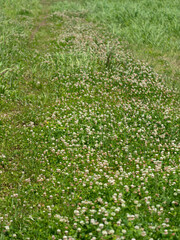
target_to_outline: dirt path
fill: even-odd
[[[36,34],[40,29],[40,28],[45,26],[47,25],[47,21],[49,9],[49,7],[54,3],[58,1],[56,0],[57,1],[53,0],[49,1],[43,0],[41,0],[42,7],[42,11],[40,16],[39,17],[35,27],[32,32],[31,37],[30,35],[30,40],[33,40]]]
[[[34,38],[36,34],[40,29],[42,27],[46,25],[47,23],[46,22],[47,16],[43,16],[42,20],[39,21],[38,24],[32,32],[31,36],[30,37],[31,42]]]

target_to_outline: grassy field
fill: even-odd
[[[125,41],[127,46],[133,53],[135,57],[149,62],[158,73],[162,74],[167,83],[171,86],[180,88],[180,72],[179,70],[180,60],[180,7],[179,0],[149,0],[151,1],[143,0],[88,0],[81,0],[79,1],[59,1],[53,8],[59,10],[59,9],[64,10],[70,13],[75,12],[81,12],[81,14],[86,20],[98,22],[106,27],[111,34],[115,34],[121,42]]]
[[[166,239],[175,240],[180,238],[179,223],[179,135],[179,91],[175,87],[178,83],[178,61],[179,48],[178,1],[105,1],[99,0],[78,1],[0,0],[0,240],[14,239],[31,240],[57,239],[66,240],[80,239],[94,240],[145,239],[149,240]],[[153,59],[153,64],[168,55],[166,67],[161,61],[157,67],[158,72],[163,72],[163,77],[146,63],[136,59]]]

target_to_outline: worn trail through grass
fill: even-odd
[[[84,239],[90,240],[109,239],[179,239],[179,170],[179,102],[177,90],[168,88],[162,77],[157,74],[145,63],[133,58],[131,54],[119,40],[104,28],[89,21],[84,10],[72,11],[74,2],[68,1],[69,10],[61,8],[61,3],[57,1],[30,1],[24,0],[16,6],[15,17],[9,12],[12,2],[0,0],[3,4],[3,13],[0,26],[2,30],[0,59],[0,197],[0,240],[9,239],[59,239],[63,240]]]

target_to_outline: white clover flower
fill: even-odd
[[[120,207],[119,207],[115,209],[115,212],[119,212],[120,211]]]
[[[117,214],[114,212],[112,212],[111,215],[114,216]]]
[[[8,231],[10,230],[9,226],[5,226],[5,230]]]
[[[105,237],[107,234],[108,234],[106,230],[103,230],[102,233]]]
[[[143,230],[141,234],[143,237],[146,236],[146,232],[144,231]]]
[[[104,226],[105,225],[101,223],[100,225],[99,223],[99,227],[101,230]]]
[[[117,224],[119,227],[121,225],[121,221],[118,221]]]
[[[74,214],[78,216],[79,215],[80,215],[78,210],[74,210]]]
[[[114,234],[115,231],[112,229],[109,231],[109,234],[112,234],[110,235]]]

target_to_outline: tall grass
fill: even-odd
[[[154,47],[159,48],[164,51],[169,51],[180,50],[180,44],[179,40],[180,32],[180,26],[179,22],[180,16],[180,6],[178,0],[171,0],[173,1],[165,0],[149,0],[151,1],[143,0],[142,1],[136,0],[112,0],[108,1],[104,0],[84,0],[76,2],[75,1],[73,5],[70,1],[59,1],[56,6],[57,10],[60,7],[65,10],[76,11],[86,11],[87,19],[92,20],[99,21],[105,24],[115,33],[132,43],[139,44],[146,44]]]
[[[121,41],[126,41],[129,45],[128,47],[132,49],[135,55],[139,58],[144,59],[150,63],[160,73],[165,73],[172,83],[173,79],[177,82],[180,76],[179,68],[180,58],[179,60],[180,42],[180,7],[179,0],[171,0],[173,1],[165,0],[117,0],[83,0],[79,1],[59,1],[52,9],[57,11],[64,10],[70,13],[77,12],[88,20],[98,22],[106,26],[110,32],[118,36]]]
[[[11,0],[0,0],[0,9],[1,15],[3,15],[7,16],[11,18],[16,17],[19,15],[32,15],[37,14],[37,10],[39,5],[39,1],[37,0],[30,0],[32,1],[24,0],[15,0],[17,1]]]
[[[0,0],[0,94],[3,93],[10,94],[15,93],[16,86],[18,85],[22,78],[23,72],[23,64],[27,61],[28,55],[25,51],[26,46],[29,44],[28,39],[29,41],[29,36],[33,26],[34,17],[39,13],[40,9],[40,5],[38,0],[31,0],[33,1],[23,0],[12,1],[10,0]],[[11,92],[8,91],[11,90]]]

